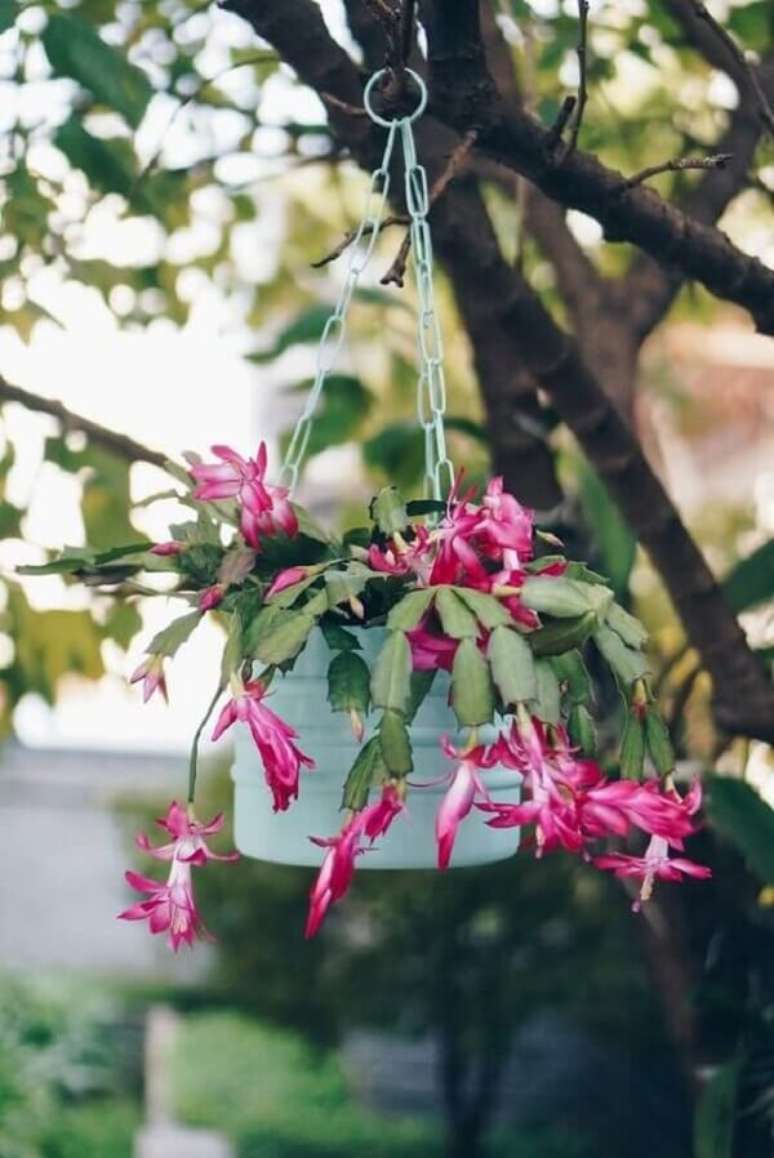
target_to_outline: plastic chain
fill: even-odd
[[[280,483],[294,490],[307,447],[316,411],[326,380],[334,366],[344,339],[348,309],[361,274],[370,260],[381,228],[390,187],[390,167],[396,140],[400,137],[405,167],[405,199],[410,221],[412,265],[418,293],[417,338],[419,373],[417,389],[417,418],[424,432],[425,448],[425,494],[438,500],[453,485],[453,468],[447,454],[443,420],[446,408],[446,388],[443,364],[443,341],[435,307],[432,242],[427,217],[430,207],[426,170],[418,162],[412,124],[424,113],[427,103],[427,89],[421,77],[412,70],[406,70],[419,90],[419,103],[412,113],[404,117],[387,120],[375,112],[372,101],[374,90],[387,71],[382,69],[371,77],[364,91],[364,106],[372,121],[388,130],[385,148],[380,164],[371,176],[363,217],[350,247],[346,276],[334,309],[326,323],[320,341],[314,382],[292,435],[280,477]]]

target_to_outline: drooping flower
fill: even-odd
[[[165,656],[158,654],[149,654],[130,676],[130,683],[136,683],[142,681],[143,700],[146,704],[155,692],[159,691],[165,700],[169,700],[164,669]]]
[[[310,900],[305,936],[309,939],[317,934],[331,905],[341,899],[347,892],[354,876],[357,858],[369,850],[363,846],[364,839],[372,842],[386,834],[394,820],[405,808],[402,791],[397,785],[389,782],[384,786],[379,800],[352,815],[337,836],[330,838],[311,838],[316,845],[327,849],[321,868],[310,893]]]
[[[314,768],[314,762],[300,750],[294,742],[298,733],[262,702],[268,691],[260,679],[238,686],[235,694],[222,709],[212,736],[214,742],[237,720],[247,724],[263,762],[267,783],[273,795],[275,811],[284,811],[298,795],[300,766]]]
[[[310,901],[305,933],[307,939],[314,937],[319,930],[330,906],[344,896],[348,890],[354,875],[356,858],[365,851],[361,846],[363,831],[362,813],[357,813],[345,825],[338,836],[326,839],[313,838],[314,842],[327,849],[321,868],[310,893]]]
[[[670,843],[666,838],[655,835],[651,837],[644,855],[640,857],[619,853],[612,853],[595,857],[593,862],[598,868],[611,871],[618,877],[640,879],[642,884],[639,896],[633,904],[633,910],[638,911],[643,903],[649,901],[656,880],[678,882],[687,877],[698,879],[709,879],[712,875],[712,870],[707,866],[701,865],[687,858],[670,856]]]
[[[218,832],[223,826],[223,814],[219,814],[206,824],[200,824],[174,801],[170,806],[165,818],[161,818],[156,822],[172,836],[172,841],[162,846],[152,846],[143,832],[135,839],[139,847],[157,859],[171,863],[167,882],[160,882],[129,870],[124,874],[128,884],[138,892],[148,894],[147,899],[136,903],[118,915],[121,920],[148,920],[151,933],[156,934],[168,932],[170,946],[176,953],[182,943],[191,946],[196,938],[208,936],[197,909],[192,886],[192,866],[206,864],[209,860],[232,861],[238,859],[238,853],[216,854],[208,847],[205,838]]]
[[[701,787],[697,781],[683,798],[672,785],[663,786],[659,781],[609,781],[595,762],[577,758],[563,728],[552,729],[550,736],[542,724],[521,713],[497,743],[497,756],[501,763],[519,770],[524,777],[525,802],[518,805],[483,802],[478,807],[493,814],[488,825],[500,828],[534,824],[538,855],[556,848],[582,854],[600,868],[644,880],[641,900],[649,899],[655,879],[680,880],[685,874],[704,878],[710,871],[682,857],[670,858],[669,848],[682,850],[685,838],[696,832],[694,818],[701,805]],[[634,857],[621,853],[592,856],[587,849],[588,842],[612,836],[623,838],[628,836],[636,828],[651,837],[644,857]]]
[[[393,822],[405,809],[405,784],[389,781],[383,787],[381,796],[378,802],[366,808],[363,826],[363,831],[366,837],[372,842],[386,834]]]
[[[489,795],[480,775],[482,769],[491,768],[495,761],[493,752],[481,745],[467,750],[458,750],[446,736],[442,741],[442,747],[447,757],[456,761],[457,767],[451,775],[451,783],[438,809],[435,828],[438,851],[438,867],[442,870],[448,869],[460,824],[469,814],[475,801],[485,805],[489,802]]]
[[[197,938],[206,938],[208,934],[202,923],[193,895],[190,863],[173,861],[167,881],[163,883],[129,870],[125,874],[126,882],[138,892],[148,894],[148,899],[137,902],[118,915],[120,920],[148,920],[150,932],[156,934],[169,932],[169,945],[176,953],[183,942],[191,947]]]
[[[241,508],[240,526],[244,538],[251,547],[258,549],[260,545],[260,534],[274,534],[278,529],[290,536],[298,531],[297,518],[289,501],[287,488],[272,486],[266,483],[267,452],[265,443],[261,442],[255,459],[245,458],[228,446],[216,445],[210,449],[221,462],[212,464],[196,464],[190,469],[196,485],[193,498],[203,501],[214,501],[232,498],[237,500]]]

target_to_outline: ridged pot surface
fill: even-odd
[[[345,779],[359,749],[346,714],[333,712],[328,702],[327,669],[333,654],[317,628],[289,676],[275,678],[268,701],[272,709],[298,731],[300,748],[316,761],[314,771],[302,771],[299,797],[286,812],[274,813],[262,763],[246,727],[238,724],[232,775],[235,785],[235,842],[242,854],[276,863],[318,867],[325,851],[309,840],[309,836],[334,836],[342,826],[341,797]],[[396,820],[387,834],[358,861],[358,869],[432,868],[436,866],[435,814],[448,785],[443,783],[409,791],[407,813]],[[412,781],[421,784],[444,776],[453,767],[440,748],[440,738],[447,733],[453,738],[459,728],[448,704],[449,675],[440,670],[410,729],[414,758]],[[474,809],[459,829],[452,860],[453,868],[502,860],[516,853],[519,841],[518,829],[489,829],[484,814]],[[504,803],[519,803],[520,789],[514,773],[498,767],[481,774],[494,801]],[[355,629],[365,659],[371,666],[386,638],[385,627]],[[375,721],[367,726],[366,739],[372,734]]]

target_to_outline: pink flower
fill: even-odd
[[[308,571],[302,566],[293,566],[280,572],[276,577],[266,593],[265,597],[267,600],[302,581],[307,577]]]
[[[477,539],[487,555],[499,559],[506,550],[516,555],[506,565],[512,568],[533,557],[533,530],[534,514],[521,506],[514,496],[505,491],[502,477],[498,476],[490,481],[484,494],[476,532]]]
[[[395,575],[415,574],[422,585],[428,585],[433,564],[434,537],[427,527],[421,525],[414,528],[413,537],[409,543],[401,534],[394,535],[385,550],[373,544],[368,551],[369,564],[373,570]]]
[[[118,915],[120,920],[148,920],[150,932],[154,934],[169,932],[169,945],[176,953],[183,942],[191,948],[195,939],[207,937],[207,933],[201,921],[193,895],[190,864],[174,860],[166,883],[162,883],[127,869],[125,875],[126,882],[135,890],[149,895],[147,900],[139,901]]]
[[[156,544],[151,548],[150,553],[162,557],[179,555],[184,549],[184,544],[173,540],[174,541],[167,541]]]
[[[398,785],[389,781],[383,788],[381,797],[376,804],[368,806],[364,811],[363,833],[372,842],[386,834],[396,817],[405,810],[404,795]]]
[[[220,605],[225,595],[225,589],[223,584],[217,583],[202,591],[198,604],[199,608],[202,612],[206,612],[215,608]]]
[[[371,843],[378,838],[385,835],[393,821],[405,809],[401,792],[396,785],[389,783],[384,786],[380,800],[356,813],[350,818],[336,837],[328,838],[311,838],[316,845],[327,849],[321,868],[310,893],[310,904],[305,933],[306,938],[314,937],[319,930],[330,906],[346,894],[353,879],[357,858],[368,850],[362,846],[363,839],[368,839]]]
[[[360,845],[363,829],[362,812],[353,816],[337,837],[327,839],[313,838],[317,844],[328,849],[310,894],[310,902],[305,934],[306,939],[314,937],[319,930],[330,906],[346,894],[354,876],[356,858],[365,851]]]
[[[430,576],[430,585],[450,584],[477,585],[486,582],[487,572],[471,543],[477,524],[477,509],[464,502],[450,503],[447,513],[435,534],[439,543],[439,549]]]
[[[162,883],[129,870],[124,875],[130,886],[139,892],[148,894],[147,900],[137,902],[118,915],[121,920],[148,920],[151,934],[168,932],[170,945],[176,953],[182,942],[191,946],[195,938],[207,936],[195,903],[192,886],[192,865],[205,865],[209,860],[232,861],[238,859],[238,853],[219,855],[210,850],[204,838],[219,831],[223,824],[223,814],[218,814],[207,824],[200,824],[174,801],[170,806],[166,817],[157,821],[174,839],[163,846],[151,846],[147,836],[141,833],[137,838],[138,846],[157,859],[170,862],[170,871],[166,882]]]
[[[477,797],[485,806],[489,801],[489,796],[480,776],[480,769],[491,768],[495,760],[489,749],[479,746],[463,753],[452,745],[447,736],[443,738],[442,747],[448,758],[458,761],[457,768],[452,775],[450,787],[445,794],[436,816],[436,837],[438,848],[438,867],[442,870],[448,869],[460,823],[468,816]]]
[[[232,498],[237,500],[241,507],[241,531],[247,543],[256,550],[260,547],[259,535],[276,533],[279,529],[292,536],[298,529],[297,518],[289,502],[287,489],[266,484],[265,475],[267,464],[266,444],[261,442],[255,459],[245,459],[229,446],[214,445],[211,450],[222,462],[211,464],[197,464],[190,469],[196,484],[193,497],[201,501],[214,501]]]
[[[153,694],[158,690],[166,701],[168,696],[165,674],[163,668],[165,656],[157,654],[151,654],[140,664],[130,677],[130,683],[136,683],[142,681],[143,687],[143,702],[147,703]]]
[[[247,724],[263,762],[267,783],[273,794],[275,811],[284,811],[298,795],[300,769],[302,765],[313,768],[315,762],[302,753],[293,741],[298,737],[296,731],[282,719],[262,703],[267,690],[260,680],[245,683],[240,692],[226,703],[220,714],[211,739],[216,740],[237,720]]]
[[[679,882],[685,877],[691,877],[695,879],[709,879],[712,875],[712,869],[682,857],[669,857],[669,842],[663,837],[653,835],[643,856],[639,857],[618,853],[613,853],[596,857],[593,862],[598,868],[611,871],[618,877],[639,879],[643,882],[638,899],[633,904],[633,910],[638,911],[643,903],[650,899],[655,881],[660,880]]]
[[[591,859],[597,867],[644,880],[641,900],[649,899],[655,879],[679,880],[686,875],[705,878],[711,871],[681,857],[669,859],[670,846],[681,851],[684,839],[695,831],[694,817],[701,805],[701,787],[697,781],[684,798],[671,786],[665,787],[658,781],[608,781],[594,761],[576,759],[563,728],[552,729],[550,739],[543,725],[522,714],[499,740],[495,750],[499,761],[522,772],[527,800],[518,806],[481,802],[478,807],[493,814],[490,826],[498,828],[535,824],[538,855],[559,847]],[[644,857],[632,857],[618,852],[590,858],[586,846],[588,841],[610,836],[625,837],[636,827],[651,837]]]
[[[451,670],[459,641],[429,632],[426,627],[426,617],[417,627],[406,633],[411,649],[413,670],[418,671]]]

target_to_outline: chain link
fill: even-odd
[[[400,129],[405,165],[405,198],[410,218],[411,260],[418,294],[417,339],[419,370],[417,393],[417,416],[425,436],[425,494],[438,500],[452,487],[454,471],[447,452],[444,424],[446,404],[443,337],[435,305],[433,244],[427,219],[430,203],[426,170],[418,161],[413,131],[410,121],[402,120]]]
[[[419,105],[410,116],[387,121],[374,112],[370,98],[382,73],[375,74],[366,86],[365,107],[372,120],[388,129],[387,141],[380,166],[372,173],[362,219],[350,247],[345,279],[334,309],[327,321],[320,339],[314,383],[293,432],[280,477],[280,483],[294,491],[310,437],[315,413],[326,381],[335,364],[345,337],[347,313],[361,275],[371,258],[382,224],[390,186],[389,169],[398,135],[402,146],[405,170],[405,198],[410,220],[411,260],[418,294],[417,339],[419,370],[417,388],[417,416],[424,433],[426,496],[439,499],[453,486],[453,467],[447,453],[444,425],[446,398],[443,340],[435,306],[433,248],[427,217],[430,205],[426,170],[418,161],[412,125],[427,105],[427,90],[421,78],[408,70],[420,91]]]

